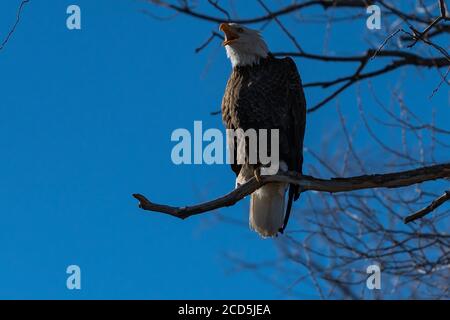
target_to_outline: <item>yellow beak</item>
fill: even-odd
[[[222,23],[221,25],[220,23],[219,30],[225,33],[225,41],[221,44],[223,44],[223,46],[229,45],[235,41],[239,39],[239,35],[234,31],[230,25],[226,23]]]

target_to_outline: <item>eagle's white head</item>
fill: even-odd
[[[268,47],[261,35],[259,31],[247,28],[235,23],[222,23],[219,28],[225,35],[225,40],[223,43],[226,49],[228,58],[231,60],[233,67],[240,66],[244,66],[258,64],[261,58],[266,58],[269,53]]]

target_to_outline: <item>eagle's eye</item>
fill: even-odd
[[[244,29],[240,27],[237,29],[237,32],[242,33],[244,32]]]

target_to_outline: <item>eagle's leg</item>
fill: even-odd
[[[253,171],[254,176],[258,183],[261,183],[261,172],[259,166],[257,169],[256,167]]]

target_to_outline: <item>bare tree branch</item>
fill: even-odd
[[[291,41],[299,52],[303,52],[303,50],[299,44],[296,39],[292,34],[282,23],[278,18],[277,16],[273,16],[273,14],[266,4],[261,0],[257,0],[259,4],[263,7],[268,14],[272,16],[274,20],[277,24],[287,36]]]
[[[281,182],[299,185],[302,191],[316,191],[334,193],[376,188],[398,188],[433,180],[446,178],[450,178],[450,164],[445,164],[430,166],[401,172],[382,174],[367,175],[345,178],[320,179],[309,176],[300,176],[294,173],[288,173],[269,176],[261,176],[260,179],[252,178],[246,183],[226,195],[214,200],[200,204],[186,207],[174,207],[166,205],[153,203],[144,196],[139,194],[132,195],[140,201],[139,207],[145,210],[169,214],[178,218],[185,219],[191,216],[233,205],[258,189],[266,183],[275,182]]]
[[[12,35],[15,31],[20,21],[22,11],[24,7],[30,0],[23,0],[20,4],[18,9],[15,22],[8,33],[6,37],[0,45],[0,50],[2,50],[6,45],[10,39]]]
[[[422,218],[428,214],[432,212],[440,206],[444,204],[446,202],[450,200],[450,191],[446,191],[443,195],[436,199],[428,206],[407,217],[404,219],[405,223],[409,223],[418,219]]]
[[[445,0],[439,0],[440,16],[438,17],[432,22],[421,32],[418,31],[411,27],[412,30],[414,30],[416,38],[414,40],[408,47],[412,47],[420,40],[427,36],[430,30],[431,31],[433,27],[443,20],[446,20],[447,17],[446,8],[444,1]]]
[[[208,0],[208,4],[209,3],[215,8],[219,11],[223,13],[227,18],[228,21],[231,21],[232,19],[228,11],[221,7],[218,3],[220,1],[216,0],[217,1],[212,0]]]
[[[326,9],[338,7],[344,8],[348,7],[353,8],[357,7],[364,8],[374,1],[368,0],[313,0],[289,5],[277,11],[271,12],[266,15],[254,18],[244,19],[232,19],[227,21],[241,24],[253,24],[268,21],[280,16],[289,14],[300,10],[306,8],[314,6],[320,6]],[[156,5],[168,8],[187,15],[207,21],[218,23],[228,22],[225,20],[219,17],[212,16],[195,11],[188,7],[187,5],[183,6],[173,4],[166,1],[158,0],[147,0],[147,1]]]

